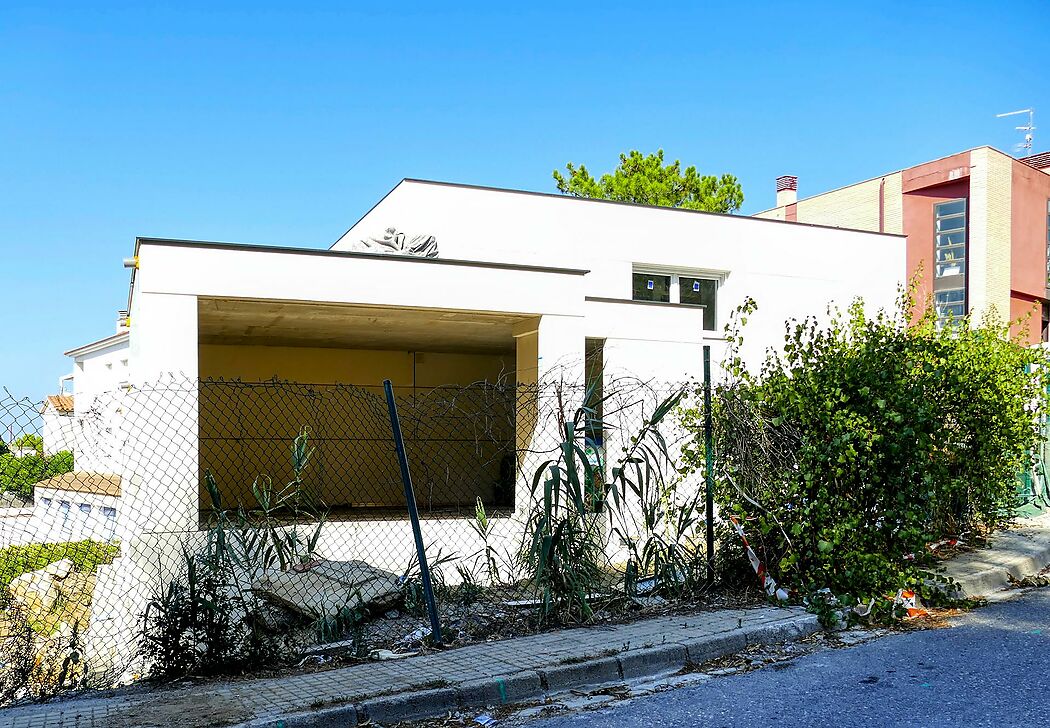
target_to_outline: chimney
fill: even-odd
[[[116,333],[121,333],[129,330],[129,313],[125,310],[121,310],[117,312]]]
[[[796,203],[797,201],[797,176],[784,175],[776,178],[776,206],[781,207]]]

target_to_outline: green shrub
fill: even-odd
[[[22,435],[15,439],[13,444],[16,448],[29,449],[35,450],[38,454],[43,455],[44,447],[43,439],[41,435],[30,433]]]
[[[9,453],[0,456],[0,491],[12,491],[28,499],[33,496],[34,484],[54,476],[73,471],[73,454],[68,451],[63,451],[50,456],[34,455],[18,458]]]
[[[902,295],[898,311],[867,316],[860,301],[822,327],[813,319],[789,323],[783,353],[770,353],[757,376],[747,374],[733,351],[728,366],[732,380],[718,392],[715,414],[719,464],[717,496],[721,510],[748,519],[749,534],[772,576],[808,595],[827,587],[842,601],[851,604],[919,583],[927,543],[944,536],[965,534],[1000,527],[1012,518],[1017,502],[1016,474],[1039,435],[1034,421],[1048,406],[1040,369],[1048,363],[1044,350],[1009,341],[1007,328],[989,320],[976,322],[965,319],[939,330],[931,311],[910,326],[911,299]],[[733,347],[740,345],[739,327],[733,324],[728,337]],[[741,326],[755,306],[751,301],[739,311]],[[696,467],[703,467],[702,450],[689,453]]]
[[[72,560],[77,571],[92,572],[100,565],[110,563],[119,553],[118,547],[112,544],[84,540],[86,541],[47,544],[32,544],[8,547],[0,550],[0,599],[6,599],[7,588],[13,579],[23,574],[41,569],[52,563],[65,559]]]

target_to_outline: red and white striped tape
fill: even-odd
[[[749,560],[758,577],[760,584],[769,596],[775,598],[779,601],[788,601],[789,595],[785,589],[778,587],[777,583],[767,572],[764,565],[750,545],[740,522],[736,516],[729,516],[730,520],[734,528],[742,540]]]

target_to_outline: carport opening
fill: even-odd
[[[389,378],[394,385],[420,512],[431,517],[472,515],[479,497],[493,515],[513,511],[517,477],[515,451],[520,429],[530,421],[518,412],[526,398],[518,397],[515,328],[529,317],[477,312],[366,307],[205,298],[199,305],[201,515],[207,517],[211,502],[203,483],[203,471],[211,471],[227,504],[254,505],[253,486],[258,477],[269,478],[276,491],[292,480],[291,445],[300,430],[307,427],[313,452],[304,477],[305,487],[324,503],[333,519],[405,517],[404,495],[381,383]]]

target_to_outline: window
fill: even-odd
[[[52,498],[42,498],[41,500],[42,504],[45,508],[50,506],[52,502]]]
[[[717,306],[717,295],[718,281],[711,279],[683,276],[679,276],[680,303],[688,305],[701,305],[705,307],[704,314],[704,329],[709,331],[716,330]]]
[[[1050,199],[1047,202],[1047,272],[1047,287],[1050,287]]]
[[[671,276],[658,274],[635,272],[631,280],[633,285],[632,296],[633,300],[661,302],[670,302]]]
[[[83,503],[78,506],[80,511],[85,515],[89,515],[91,511],[91,505]]]
[[[713,331],[717,329],[717,294],[719,283],[718,275],[706,276],[693,273],[651,272],[635,270],[632,275],[632,300],[647,301],[704,307],[703,326],[704,330]]]
[[[965,315],[964,288],[944,290],[935,292],[935,300],[936,312],[939,324],[943,325],[949,317],[958,319]]]
[[[102,507],[102,514],[105,518],[110,519],[116,519],[116,509],[111,507]]]
[[[965,199],[935,205],[935,277],[939,278],[965,275],[966,221]]]
[[[959,319],[965,315],[967,296],[967,200],[963,198],[934,204],[934,301],[939,327],[950,318]]]

